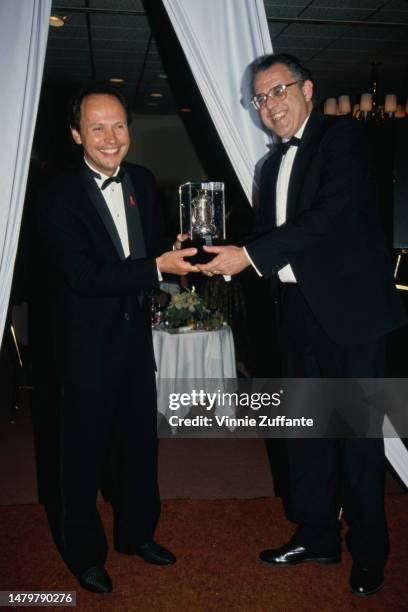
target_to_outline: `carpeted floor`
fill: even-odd
[[[268,457],[267,447],[263,439],[176,439],[161,439],[159,447],[159,474],[160,490],[162,499],[247,499],[273,496],[275,493],[271,465],[280,460]],[[9,421],[0,422],[0,505],[29,504],[38,502],[37,481],[32,428],[29,409],[18,411],[13,424]],[[387,473],[387,493],[405,493],[404,489],[392,475]]]
[[[387,570],[384,590],[370,598],[359,598],[349,593],[348,582],[351,561],[347,550],[343,554],[343,562],[335,567],[307,564],[294,568],[272,568],[261,565],[257,558],[261,549],[280,544],[290,536],[293,527],[284,519],[280,501],[276,498],[210,501],[186,500],[171,500],[163,502],[163,512],[157,535],[158,541],[172,549],[178,556],[177,565],[167,568],[152,567],[135,557],[124,556],[110,550],[107,566],[114,583],[114,593],[107,595],[93,595],[80,589],[61,561],[51,539],[42,507],[38,505],[4,506],[0,508],[0,532],[4,541],[0,542],[0,590],[77,590],[77,611],[110,610],[132,612],[226,612],[289,612],[296,611],[343,612],[349,610],[361,610],[402,612],[407,609],[408,593],[407,567],[408,553],[407,497],[403,495],[388,495],[387,500],[392,552]],[[100,510],[109,535],[111,530],[110,507],[102,502]]]
[[[254,498],[274,496],[273,480],[264,441],[260,439],[188,439],[176,438],[160,440],[159,451],[159,480],[162,499],[178,499],[182,498],[197,499]],[[38,501],[37,481],[31,421],[27,418],[20,418],[14,423],[0,423],[0,505],[32,504]]]

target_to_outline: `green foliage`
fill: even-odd
[[[173,295],[165,313],[165,317],[169,327],[175,328],[186,325],[192,322],[203,321],[209,317],[209,311],[205,306],[201,298],[192,290]]]

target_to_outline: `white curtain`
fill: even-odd
[[[191,68],[196,81],[213,121],[246,195],[251,204],[255,165],[267,152],[267,144],[271,139],[261,128],[257,113],[249,103],[251,88],[251,72],[248,67],[255,58],[272,52],[272,48],[266,18],[263,0],[163,0],[164,4]],[[210,177],[214,180],[221,180],[223,177]]]
[[[32,143],[42,79],[51,7],[51,0],[0,0],[0,79],[3,85],[0,97],[0,114],[2,125],[2,134],[0,150],[0,342],[2,338],[7,311],[19,234]]]
[[[408,451],[392,425],[387,416],[386,415],[384,423],[383,430],[385,445],[385,450],[387,458],[406,487],[408,487]]]
[[[263,0],[178,0],[162,0],[189,63],[198,86],[236,173],[250,202],[256,164],[266,153],[268,140],[257,121],[257,116],[248,105],[251,80],[248,66],[255,58],[273,52],[264,7]],[[408,487],[408,451],[397,437],[385,438],[386,456],[403,481]],[[388,436],[396,435],[388,429]]]

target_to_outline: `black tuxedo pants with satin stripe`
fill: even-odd
[[[383,438],[313,439],[301,438],[288,440],[288,458],[290,489],[289,505],[291,517],[298,525],[294,541],[322,553],[338,548],[340,544],[340,523],[338,519],[339,509],[342,505],[349,527],[347,543],[354,560],[366,564],[385,563],[388,553],[389,546],[384,504],[385,459]],[[281,289],[279,322],[284,370],[288,377],[321,378],[375,378],[384,376],[385,367],[386,341],[384,337],[353,346],[339,346],[332,341],[317,322],[297,284],[284,284]]]
[[[123,551],[130,552],[137,546],[152,539],[160,514],[160,502],[157,477],[157,458],[158,450],[155,376],[153,370],[130,378],[129,372],[113,387],[102,384],[98,390],[87,390],[73,384],[65,384],[62,390],[60,440],[60,475],[56,503],[48,512],[55,540],[66,563],[73,573],[78,573],[91,566],[104,564],[107,556],[107,542],[102,523],[96,506],[97,494],[108,458],[112,472],[110,498],[112,505],[114,521],[114,546]]]

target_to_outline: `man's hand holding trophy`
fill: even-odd
[[[190,258],[192,264],[206,276],[223,275],[226,281],[230,281],[230,275],[235,274],[248,267],[250,263],[246,254],[242,248],[231,245],[226,246],[225,201],[225,186],[223,182],[190,182],[179,186],[180,206],[180,233],[177,240],[176,247],[180,248],[182,241],[184,247],[192,247],[197,249],[196,255]]]

